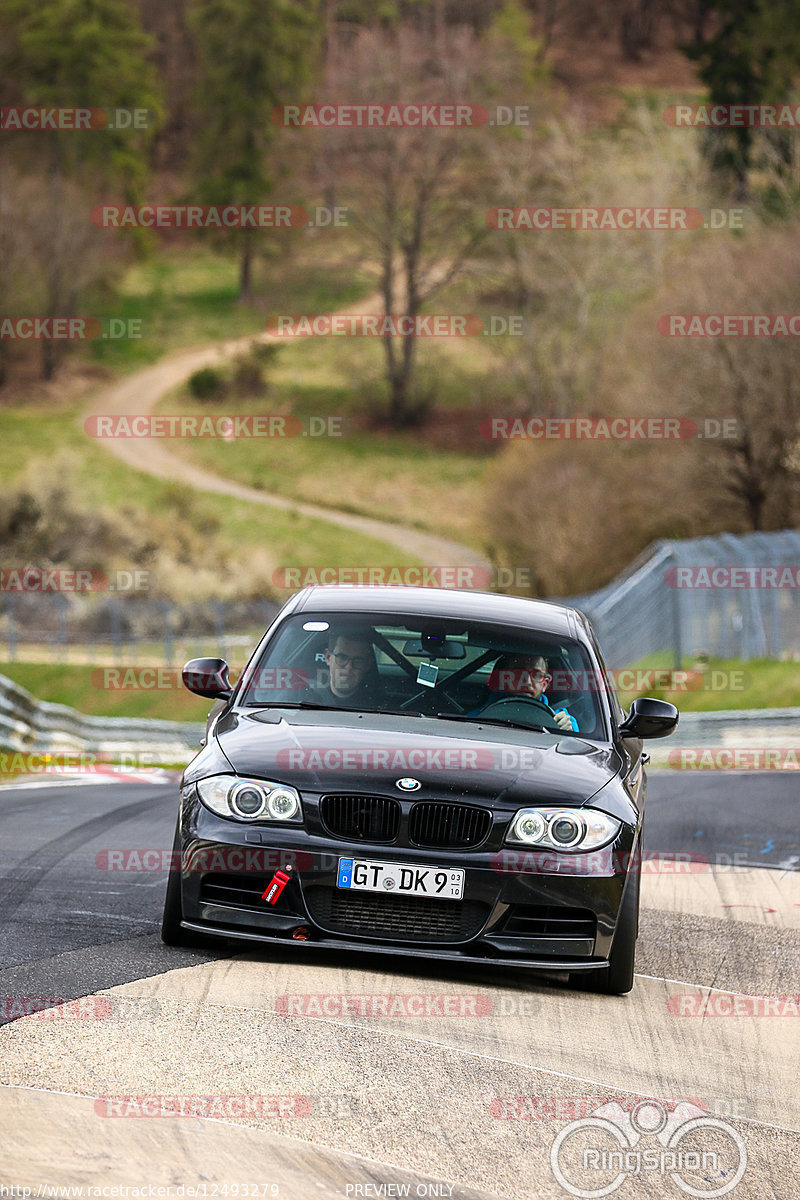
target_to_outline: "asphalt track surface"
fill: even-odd
[[[158,937],[165,873],[102,870],[106,850],[170,849],[177,807],[175,783],[56,784],[0,788],[0,993],[4,1026],[0,1031],[0,1184],[52,1197],[104,1195],[333,1197],[438,1196],[564,1197],[573,1194],[554,1174],[554,1160],[570,1185],[591,1192],[619,1179],[612,1196],[710,1196],[732,1179],[744,1147],[747,1168],[730,1193],[738,1199],[800,1196],[800,1018],[786,995],[800,1001],[800,832],[797,772],[653,772],[649,783],[641,925],[635,988],[625,999],[577,992],[556,977],[374,955],[342,956],[295,945],[262,951],[221,944],[207,952],[164,948]],[[679,1174],[651,1129],[660,1112],[646,1098],[658,1099],[670,1127],[700,1114],[704,1124],[688,1128]],[[326,1011],[305,997],[404,997],[401,1013]],[[209,1115],[121,1118],[141,1110],[128,1097],[178,1096]],[[20,1016],[22,999],[80,997],[104,995],[92,1008],[50,1007],[50,1017]],[[622,1132],[582,1128],[554,1159],[554,1145],[567,1126],[605,1103],[604,1115]],[[219,1097],[290,1096],[244,1113]],[[625,1168],[607,1156],[627,1134]],[[581,1137],[595,1156],[578,1160]]]

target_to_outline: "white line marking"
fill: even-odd
[[[632,1088],[623,1088],[615,1085],[553,1069],[487,1054],[409,1034],[360,1024],[356,1025],[332,1019],[305,1016],[304,1020],[317,1022],[341,1028],[368,1032],[453,1052],[463,1056],[545,1074],[557,1078],[583,1083],[624,1095],[637,1095],[647,1099],[652,1098],[651,1094]],[[267,1009],[254,1009],[245,1005],[216,1003],[205,1003],[207,1008],[234,1009],[252,1013],[262,1012],[268,1016],[274,1016],[284,1020],[296,1019],[296,1014],[284,1017]],[[734,1119],[767,1128],[771,1128],[784,1132],[800,1133],[800,1128],[780,1125],[755,1118],[738,1116]],[[681,982],[638,974],[638,978],[667,982]],[[177,1003],[183,1002],[183,998],[158,996],[162,1003],[173,1000]]]
[[[310,1147],[322,1155],[337,1156],[346,1159],[353,1159],[382,1168],[387,1168],[416,1178],[429,1179],[436,1178],[429,1173],[418,1171],[410,1167],[359,1154],[353,1151],[339,1149],[316,1143],[289,1133],[280,1133],[280,1137],[306,1148]],[[55,1089],[50,1089],[21,1084],[0,1085],[1,1089],[9,1091],[22,1090],[42,1094],[87,1100],[91,1100],[101,1098]],[[251,1126],[214,1117],[199,1118],[187,1116],[186,1118],[175,1118],[199,1121],[198,1130],[202,1130],[203,1122],[208,1121],[230,1128],[238,1128],[257,1135],[269,1131],[267,1127]],[[496,1200],[514,1200],[500,1192],[489,1192],[465,1182],[454,1181],[452,1185]]]

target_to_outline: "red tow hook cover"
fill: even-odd
[[[268,904],[274,905],[277,901],[285,887],[290,881],[290,875],[278,869],[262,895],[262,899],[266,900]]]

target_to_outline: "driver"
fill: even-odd
[[[363,706],[372,709],[379,697],[380,683],[373,643],[368,634],[359,630],[333,629],[329,633],[327,646],[324,652],[329,674],[327,685],[319,688],[315,694],[315,699],[331,705],[352,708]]]
[[[487,706],[503,696],[516,695],[529,697],[551,709],[545,691],[553,676],[548,673],[548,662],[544,656],[527,653],[503,654],[496,660],[489,679],[490,697],[476,712],[481,712]],[[578,722],[563,707],[551,711],[555,722],[560,729],[579,732]]]

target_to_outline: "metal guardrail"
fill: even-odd
[[[7,677],[0,675],[0,747],[12,752],[26,754],[89,754],[105,757],[147,753],[156,761],[180,760],[196,753],[204,733],[204,723],[120,717],[101,717],[85,715],[67,706],[38,700]]]
[[[682,667],[683,660],[701,654],[722,659],[789,658],[800,656],[800,588],[796,582],[800,573],[800,530],[785,530],[772,533],[726,534],[683,540],[655,541],[623,574],[599,591],[562,600],[584,612],[594,624],[608,667],[623,668],[658,653],[669,653],[675,667]],[[768,582],[771,571],[775,580],[784,576],[795,581],[793,585]]]
[[[195,754],[206,729],[203,723],[133,718],[88,716],[64,705],[40,701],[5,676],[0,675],[0,749],[21,754],[87,754],[110,758],[146,754],[151,763],[179,761]],[[768,710],[734,710],[682,714],[677,732],[663,743],[647,744],[656,764],[670,748],[690,745],[724,745],[734,739],[741,745],[800,745],[800,707]]]

